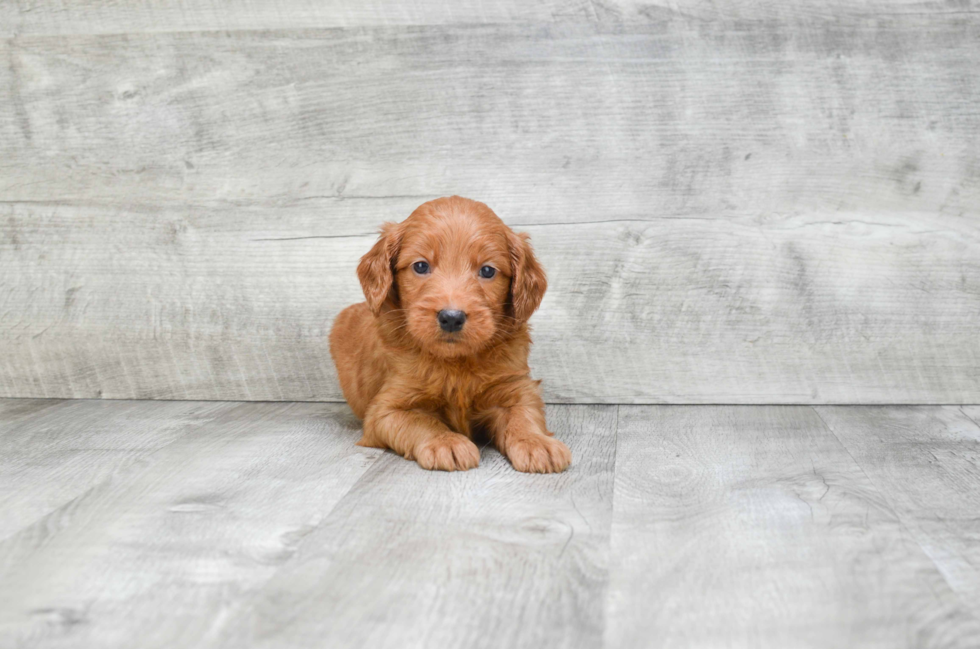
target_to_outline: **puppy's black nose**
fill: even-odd
[[[462,329],[466,319],[466,315],[463,311],[446,309],[440,311],[437,316],[438,321],[440,326],[443,331],[451,333],[459,331]]]

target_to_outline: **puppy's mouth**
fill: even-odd
[[[469,354],[475,351],[472,345],[473,341],[470,340],[468,336],[464,336],[462,332],[455,332],[451,333],[441,332],[436,339],[435,349],[439,355],[453,357]]]

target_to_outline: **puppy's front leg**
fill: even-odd
[[[528,379],[515,386],[506,386],[498,396],[499,402],[506,404],[486,407],[481,417],[492,438],[497,449],[508,458],[515,469],[523,472],[548,473],[564,471],[571,463],[571,453],[565,444],[553,437],[546,427],[543,401],[540,396],[536,383]]]
[[[383,399],[376,399],[369,407],[365,416],[363,438],[358,444],[362,446],[389,448],[410,460],[414,459],[423,469],[451,471],[472,469],[479,465],[480,453],[475,444],[464,435],[454,432],[434,416],[419,410],[398,408],[389,404]]]

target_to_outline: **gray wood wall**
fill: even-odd
[[[659,403],[954,403],[980,400],[980,3],[891,1],[477,1],[142,0],[137,1],[0,2],[0,396],[193,399],[334,400],[340,396],[326,344],[330,321],[343,306],[362,299],[353,269],[383,220],[400,220],[425,199],[456,193],[485,201],[512,225],[529,233],[549,272],[552,287],[536,317],[533,367],[551,401]]]

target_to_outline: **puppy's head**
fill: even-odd
[[[483,203],[455,196],[428,202],[419,207],[402,223],[388,223],[383,226],[379,240],[360,261],[358,274],[368,305],[375,314],[388,313],[400,320],[399,324],[416,343],[433,354],[444,357],[466,356],[486,347],[526,321],[538,307],[547,287],[545,273],[535,257],[525,234],[515,234]]]

